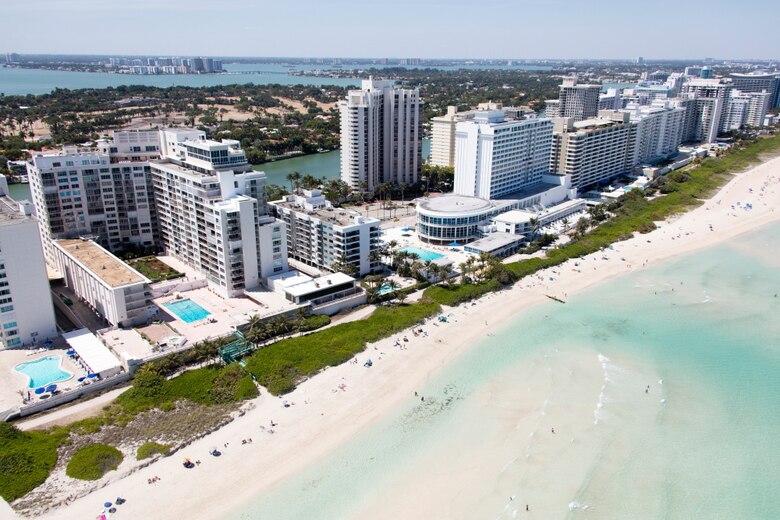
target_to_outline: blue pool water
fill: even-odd
[[[205,318],[211,314],[196,303],[189,299],[185,299],[164,304],[165,307],[186,323],[191,323]]]
[[[387,294],[393,291],[393,287],[387,284],[383,284],[379,289],[377,292],[377,295],[382,295]]]
[[[419,259],[423,261],[432,261],[444,257],[444,255],[419,248],[412,246],[407,247],[400,249],[406,252],[413,253],[419,256]]]
[[[15,370],[25,375],[29,378],[29,388],[37,388],[49,385],[49,384],[70,379],[74,374],[61,369],[61,356],[54,355],[41,358],[31,362],[27,362],[16,365]]]

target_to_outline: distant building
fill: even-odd
[[[37,345],[58,335],[45,263],[38,230],[38,224],[32,216],[33,206],[28,202],[16,202],[7,195],[7,185],[4,177],[0,176],[0,342],[6,348],[28,345]]]
[[[550,118],[561,117],[573,118],[575,122],[594,117],[597,115],[599,107],[599,97],[601,85],[579,84],[576,78],[565,78],[563,83],[559,88],[559,95],[557,103],[547,103],[546,116]]]
[[[762,92],[766,92],[770,94],[770,109],[780,106],[780,73],[775,73],[756,72],[747,74],[737,73],[733,73],[730,75],[734,89],[738,90],[743,93]]]
[[[302,190],[301,194],[287,195],[284,199],[270,203],[277,215],[286,225],[286,241],[288,254],[291,258],[317,268],[333,270],[335,264],[343,262],[354,266],[357,275],[362,276],[376,271],[380,266],[378,259],[373,258],[372,253],[380,250],[380,223],[378,219],[365,217],[354,211],[331,207],[319,190]]]
[[[161,244],[167,253],[178,258],[204,275],[212,289],[224,297],[241,296],[245,289],[256,288],[270,276],[287,270],[287,255],[284,238],[284,224],[268,215],[265,200],[265,174],[251,169],[238,141],[225,140],[219,142],[206,139],[204,132],[188,129],[168,129],[160,132],[162,159],[151,163],[155,204],[158,217]]]
[[[363,80],[361,90],[350,90],[345,99],[339,103],[341,118],[341,179],[355,189],[364,188],[372,192],[379,184],[386,183],[411,185],[418,181],[422,158],[421,103],[418,89],[395,88],[393,81]]]
[[[40,225],[41,237],[47,260],[53,262],[52,239],[90,237],[111,251],[121,251],[131,246],[154,247],[157,239],[149,160],[160,156],[159,133],[155,132],[114,132],[114,140],[101,140],[92,148],[66,147],[57,152],[35,153],[27,166],[32,198]]]
[[[599,117],[575,122],[572,118],[556,118],[553,135],[552,150],[549,167],[551,171],[571,176],[571,185],[579,190],[585,187],[628,173],[633,168],[633,147],[635,127],[630,122],[630,114],[623,112],[602,111]]]
[[[54,264],[63,277],[67,286],[94,311],[115,327],[127,327],[145,323],[158,311],[151,299],[150,280],[139,273],[91,240],[73,239],[54,240],[53,246],[55,259]]]
[[[700,78],[705,79],[712,79],[713,77],[713,71],[711,67],[707,66],[706,66],[701,69],[700,76]]]
[[[767,113],[771,103],[771,95],[767,92],[749,92],[745,93],[736,91],[732,91],[728,106],[728,112],[721,129],[724,133],[733,130],[738,130],[746,126],[757,127],[764,126]]]
[[[542,176],[549,172],[548,165],[552,135],[552,123],[549,119],[532,117],[516,120],[507,120],[502,110],[475,112],[473,119],[458,122],[456,128],[455,194],[493,200],[542,182]]]
[[[623,103],[620,89],[610,88],[607,92],[599,95],[598,110],[619,110],[623,108]]]

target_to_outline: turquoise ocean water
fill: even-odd
[[[615,279],[571,298],[565,305],[551,302],[526,312],[443,369],[420,392],[427,397],[423,404],[414,397],[324,458],[260,496],[232,517],[241,519],[432,518],[532,518],[666,519],[717,518],[779,519],[780,441],[780,226],[773,226],[714,248],[666,262],[643,271]]]

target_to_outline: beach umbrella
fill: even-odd
[[[35,389],[34,392],[37,395],[42,394],[46,391],[44,387],[40,387]]]
[[[53,342],[51,340],[47,340],[42,344],[46,347],[49,347],[53,345]]]
[[[87,378],[83,376],[77,379],[78,382],[81,382],[85,380]]]
[[[212,454],[218,451],[217,447],[215,446],[213,446],[209,448],[209,453]]]
[[[66,351],[66,354],[69,355],[73,355],[77,352],[75,350],[71,349],[70,349]]]
[[[112,503],[110,502],[105,502],[104,505],[105,508],[110,508],[112,505]]]
[[[450,243],[449,242],[449,246],[454,247],[460,247],[458,246],[462,245],[455,241],[454,241]]]
[[[94,373],[90,373],[85,377],[92,379],[92,378],[96,378],[97,376],[98,375]]]
[[[57,390],[57,386],[56,384],[52,384],[48,386],[45,389],[46,392],[53,392]]]

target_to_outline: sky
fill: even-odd
[[[0,11],[5,22],[0,37],[0,52],[74,54],[335,57],[505,58],[525,59],[544,58],[685,59],[718,58],[767,59],[780,58],[780,32],[775,28],[780,17],[780,0],[648,0],[637,2],[622,0],[259,0],[0,0]]]

